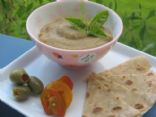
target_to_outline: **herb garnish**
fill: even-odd
[[[102,11],[95,15],[96,16],[92,18],[91,21],[90,21],[86,23],[83,19],[75,18],[70,18],[72,17],[64,18],[71,23],[74,28],[78,30],[87,34],[88,35],[99,37],[105,37],[107,36],[103,29],[103,25],[106,21],[108,17],[109,14],[107,10],[104,10]]]

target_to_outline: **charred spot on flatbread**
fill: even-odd
[[[111,92],[111,88],[110,90],[108,87],[107,92]]]
[[[124,76],[123,74],[122,79],[125,80],[126,78],[125,74]]]
[[[114,99],[118,100],[121,98],[117,97]]]
[[[86,94],[86,98],[89,98],[90,94],[88,91]]]
[[[122,107],[118,106],[117,106],[113,108],[112,107],[112,111],[118,111],[122,110]]]
[[[138,64],[137,63],[136,70],[140,71],[144,71],[146,69],[144,67]]]
[[[149,87],[152,87],[152,81],[149,81],[148,84]]]
[[[117,117],[114,115],[110,115],[107,117]]]
[[[87,117],[89,116],[83,115],[81,116],[83,117]]]
[[[109,88],[108,84],[104,83],[104,86],[107,88]]]
[[[132,91],[134,91],[134,92],[138,90],[135,88],[133,88]]]
[[[133,83],[134,82],[130,80],[126,80],[125,84],[128,85],[132,85]]]
[[[145,107],[141,104],[135,104],[134,108],[135,107],[137,109],[143,109]]]
[[[97,86],[98,90],[99,89],[103,88],[101,86]]]
[[[147,76],[153,76],[155,74],[153,72],[149,72],[148,74],[147,72]]]
[[[95,107],[92,112],[92,113],[96,114],[102,112],[103,108],[101,107]]]

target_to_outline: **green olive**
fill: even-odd
[[[23,84],[28,82],[29,81],[29,77],[25,70],[22,68],[18,69],[16,69],[12,71],[11,70],[10,76],[10,80],[16,84]]]
[[[44,86],[41,80],[40,80],[36,77],[35,76],[31,76],[30,79],[29,83],[28,81],[28,86],[29,86],[33,94],[41,94],[44,87]]]
[[[15,86],[13,89],[13,96],[14,96],[16,100],[20,101],[24,101],[25,100],[30,96],[31,92],[30,88],[26,86]]]

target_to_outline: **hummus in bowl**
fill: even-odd
[[[30,36],[35,42],[38,49],[45,55],[50,59],[55,61],[61,65],[69,67],[79,67],[86,66],[97,61],[105,55],[117,41],[121,35],[123,26],[122,21],[118,15],[111,9],[103,5],[98,4],[90,1],[79,1],[68,0],[70,1],[58,2],[52,2],[42,6],[33,11],[29,16],[27,20],[26,25],[27,31]],[[103,10],[107,10],[109,15],[109,16],[105,24],[106,31],[110,36],[105,39],[100,38],[100,37],[89,36],[72,28],[70,24],[64,20],[64,18],[69,17],[81,17],[81,15],[85,16],[89,18],[93,18],[95,15]],[[84,7],[83,13],[79,10],[83,3]]]
[[[97,47],[107,43],[107,42],[111,41],[112,37],[110,36],[106,36],[105,38],[92,36],[88,36],[88,35],[78,30],[74,29],[70,23],[63,18],[58,18],[54,19],[49,23],[44,26],[41,30],[39,36],[39,40],[46,44],[50,45],[51,46],[64,49],[75,50],[88,49]]]

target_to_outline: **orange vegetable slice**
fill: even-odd
[[[73,83],[70,78],[69,76],[64,75],[62,76],[61,76],[59,80],[65,83],[69,86],[72,91],[73,87]]]
[[[72,99],[72,91],[69,86],[65,83],[59,80],[55,80],[57,81],[54,81],[51,83],[47,85],[47,89],[49,89],[53,88],[58,90],[60,94],[60,96],[61,94],[65,102],[66,106],[67,109],[71,103]]]
[[[41,100],[41,102],[43,106],[45,112],[50,115],[54,115],[60,117],[64,117],[66,110],[66,106],[63,98],[60,94],[59,91],[53,88],[48,89],[46,88],[45,88],[42,93],[40,98]]]
[[[70,105],[72,100],[72,92],[73,84],[71,80],[68,76],[65,75],[63,76],[58,80],[53,81],[53,82],[48,84],[44,89],[40,97],[41,101],[42,104],[45,112],[49,115],[54,115],[60,117],[64,117],[66,110]]]

